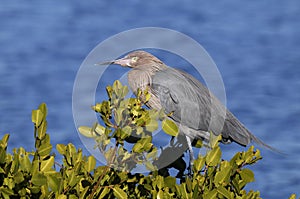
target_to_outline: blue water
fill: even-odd
[[[133,28],[151,26],[170,28],[185,33],[203,45],[216,63],[222,75],[225,85],[227,97],[227,106],[252,132],[269,144],[287,153],[284,157],[262,149],[263,160],[251,168],[254,170],[256,181],[246,188],[260,190],[262,198],[286,198],[293,192],[300,194],[300,146],[298,142],[300,136],[300,4],[297,0],[283,1],[262,0],[249,2],[233,0],[226,2],[216,2],[212,3],[191,1],[136,1],[138,0],[102,2],[94,0],[87,3],[83,1],[50,1],[46,2],[32,1],[26,3],[22,1],[15,2],[1,1],[0,10],[0,134],[10,133],[10,149],[22,146],[29,150],[33,150],[33,137],[31,119],[31,110],[36,108],[41,102],[46,102],[49,109],[48,128],[53,144],[73,142],[77,147],[84,147],[77,134],[72,115],[72,90],[76,73],[85,57],[98,43],[119,32]],[[232,156],[234,152],[242,148],[234,144],[223,147],[225,159]],[[161,57],[168,65],[184,68],[180,63],[165,56]],[[105,85],[112,83],[119,70],[112,69],[111,78],[106,78],[108,82],[101,82]]]

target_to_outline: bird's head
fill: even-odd
[[[138,68],[144,66],[148,66],[159,65],[163,64],[163,62],[151,54],[147,52],[143,51],[133,51],[122,58],[115,60],[107,62],[101,63],[101,65],[111,64],[115,64],[120,65],[126,67],[134,68]]]

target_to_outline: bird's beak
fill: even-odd
[[[97,65],[105,65],[116,64],[118,65],[130,67],[131,65],[131,59],[126,58],[123,58],[115,60],[111,61],[108,61],[100,63],[94,64]]]

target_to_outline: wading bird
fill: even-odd
[[[179,127],[180,133],[185,134],[190,154],[190,164],[193,160],[193,152],[191,143],[195,139],[201,139],[209,143],[211,131],[215,135],[222,135],[222,143],[228,143],[235,142],[243,146],[247,146],[252,141],[257,143],[272,150],[276,150],[263,142],[252,134],[206,87],[191,75],[185,72],[168,66],[156,57],[149,53],[144,51],[134,51],[122,58],[108,62],[100,63],[102,65],[115,64],[131,68],[128,74],[128,84],[135,94],[138,88],[142,90],[148,89],[151,95],[150,99],[146,105],[150,108],[159,110],[163,108],[165,112]]]

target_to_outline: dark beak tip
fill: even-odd
[[[105,65],[109,65],[115,63],[112,61],[107,61],[105,62],[95,63],[94,66],[100,66]]]

